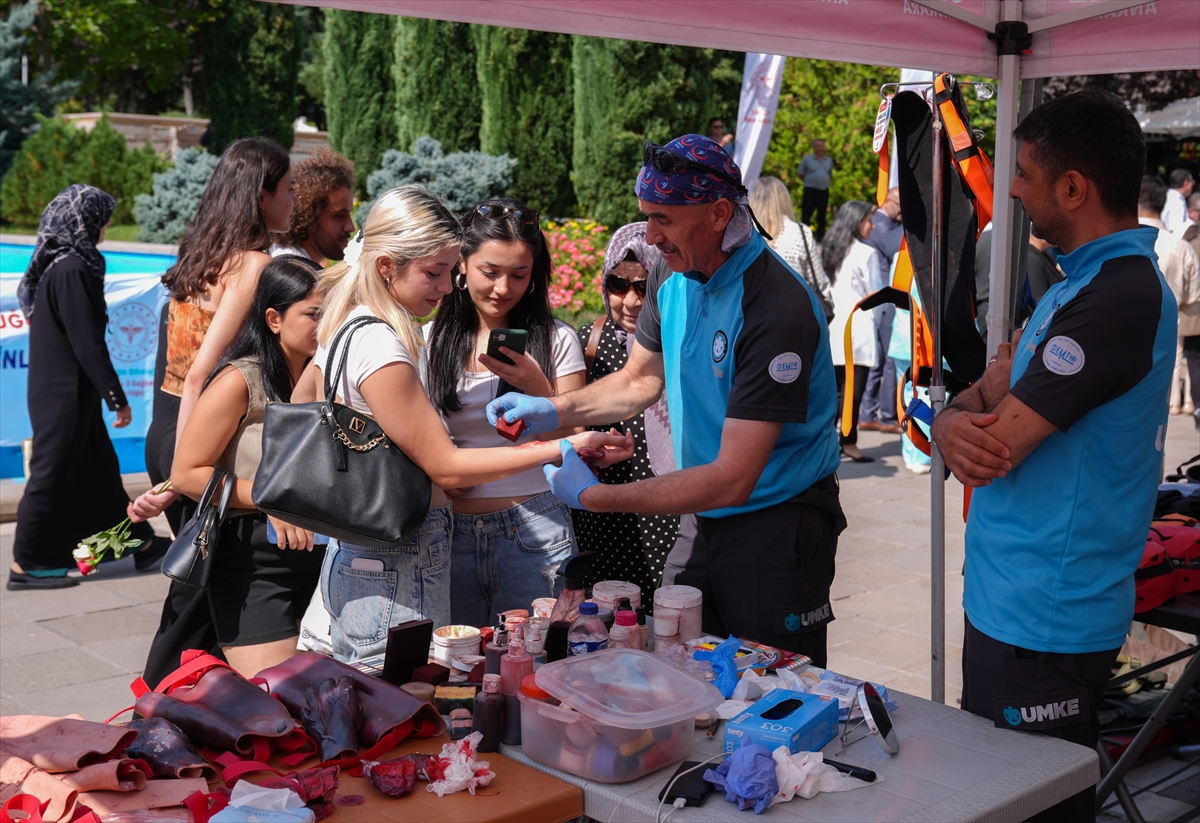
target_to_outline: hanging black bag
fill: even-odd
[[[363,326],[384,321],[374,317],[360,317],[342,325],[330,347],[324,371],[324,401],[299,404],[268,402],[264,414],[262,457],[252,491],[253,502],[261,511],[299,527],[355,545],[370,548],[388,548],[404,544],[415,535],[427,513],[431,495],[430,479],[384,433],[374,419],[333,401],[341,378],[352,333]],[[345,342],[334,369],[334,360],[343,337]]]
[[[218,546],[220,529],[226,515],[236,478],[225,470],[215,469],[202,494],[195,514],[189,522],[183,526],[164,557],[161,567],[163,574],[182,583],[202,588],[208,584]],[[214,506],[212,500],[216,487],[225,479],[219,503]]]

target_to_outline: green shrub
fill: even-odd
[[[59,118],[49,118],[36,114],[38,130],[24,142],[14,156],[12,165],[0,184],[0,213],[6,220],[25,225],[37,225],[47,204],[68,185],[80,181],[72,179],[72,168],[87,137],[85,133]]]
[[[201,197],[219,161],[217,157],[195,147],[178,151],[174,167],[153,175],[153,189],[151,193],[137,196],[133,212],[140,228],[137,237],[139,241],[171,244],[178,243],[197,212]]]
[[[14,154],[24,141],[37,127],[36,115],[51,116],[56,104],[67,99],[77,83],[55,83],[55,70],[40,73],[32,71],[27,84],[21,81],[21,55],[29,50],[28,35],[33,29],[38,9],[38,0],[29,0],[24,3],[8,5],[8,15],[0,19],[0,176],[4,175],[11,166]]]
[[[411,154],[389,149],[384,155],[381,168],[371,173],[367,181],[367,190],[370,201],[363,204],[355,217],[359,225],[363,225],[375,199],[385,192],[402,185],[419,183],[440,196],[451,210],[462,213],[484,199],[501,195],[511,184],[515,161],[506,155],[495,157],[476,151],[444,154],[440,142],[426,135],[415,140]]]

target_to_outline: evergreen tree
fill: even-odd
[[[219,161],[217,157],[197,148],[189,148],[178,151],[174,167],[153,176],[153,189],[151,193],[138,195],[133,211],[139,227],[137,241],[173,244],[178,243],[186,229],[196,215],[202,195]]]
[[[55,84],[53,71],[38,75],[29,67],[29,85],[22,84],[22,55],[27,45],[27,33],[33,25],[38,5],[37,0],[11,6],[8,15],[0,21],[0,178],[7,172],[12,163],[14,154],[24,141],[38,126],[34,115],[52,116],[57,103],[69,96],[72,85]]]
[[[397,144],[403,150],[410,150],[418,137],[428,134],[442,143],[446,151],[453,152],[479,149],[480,103],[474,46],[469,24],[411,18],[396,18],[395,61]]]
[[[0,213],[5,219],[27,227],[36,226],[45,207],[57,194],[72,183],[81,181],[72,179],[72,167],[85,142],[87,134],[59,118],[49,118],[36,114],[37,130],[15,154],[11,166],[0,184]]]
[[[575,116],[573,181],[581,211],[613,228],[641,218],[633,190],[646,138],[660,144],[685,133],[707,133],[707,121],[714,116],[732,119],[737,110],[742,55],[715,50],[576,36],[573,45]]]
[[[380,166],[384,152],[396,145],[396,102],[393,67],[396,18],[390,15],[370,14],[326,8],[323,42],[324,81],[323,97],[331,146],[354,163],[359,195],[365,194],[367,176]]]
[[[245,136],[264,135],[290,149],[294,140],[293,121],[296,115],[296,83],[299,50],[295,34],[295,10],[292,6],[243,0],[227,0],[223,15],[204,26],[204,71],[213,136],[212,150],[219,154],[232,141]]]
[[[480,149],[490,155],[509,154],[517,159],[512,193],[548,215],[571,215],[576,200],[570,178],[573,135],[574,86],[570,35],[477,25],[472,28],[481,101]]]

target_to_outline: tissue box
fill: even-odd
[[[745,739],[773,750],[782,745],[787,746],[790,752],[817,751],[836,736],[838,724],[838,702],[835,698],[776,688],[726,724],[724,735],[724,750],[731,753]]]

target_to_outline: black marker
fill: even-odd
[[[823,762],[831,766],[840,772],[844,773],[867,782],[874,782],[877,777],[875,772],[864,768],[852,766],[825,758],[824,757]]]

